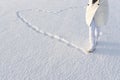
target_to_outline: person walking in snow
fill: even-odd
[[[89,52],[93,52],[95,50],[97,42],[99,35],[99,28],[100,26],[104,26],[106,24],[108,16],[108,0],[89,0],[86,11],[86,23],[89,28],[89,41],[90,45],[88,51]]]

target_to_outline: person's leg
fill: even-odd
[[[94,18],[89,28],[89,44],[90,44],[90,46],[88,50],[89,52],[91,52],[95,50],[95,47],[96,47],[96,35],[95,35],[95,31],[98,32],[96,31],[97,29],[96,29],[96,25],[95,25]],[[96,30],[95,29],[96,29]]]
[[[95,33],[96,41],[97,41],[100,35],[99,31],[100,32],[98,25],[97,27],[96,25],[95,29]]]

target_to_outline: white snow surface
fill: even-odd
[[[120,6],[119,0],[109,0],[109,20],[107,26],[100,27],[102,34],[100,37],[98,45],[95,52],[91,54],[86,55],[84,51],[81,50],[81,48],[87,49],[89,47],[88,40],[88,28],[85,22],[85,8],[87,4],[88,0],[19,0],[0,0],[0,80],[120,80],[120,26],[119,28],[120,20],[120,15],[119,13],[120,9],[119,4]]]

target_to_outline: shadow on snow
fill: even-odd
[[[114,42],[107,42],[101,41],[100,43],[99,41],[95,54],[100,54],[107,55],[116,56],[120,56],[120,43]]]

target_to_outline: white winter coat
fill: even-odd
[[[97,0],[93,5],[92,0],[89,0],[89,1],[86,11],[86,22],[89,27],[94,17],[95,22],[97,26],[104,26],[106,24],[108,17],[108,0]]]

